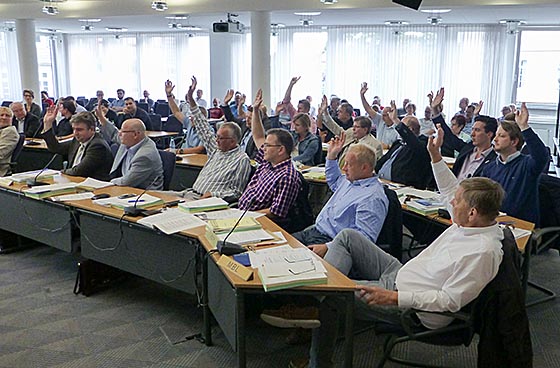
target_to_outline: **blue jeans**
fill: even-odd
[[[317,230],[315,225],[312,225],[301,231],[292,234],[295,238],[303,244],[307,246],[315,244],[324,244],[333,240],[327,235],[323,234]]]
[[[402,265],[398,260],[385,252],[364,236],[355,230],[346,229],[339,233],[330,245],[325,257],[327,261],[341,272],[355,280],[360,284],[380,287],[390,290],[395,290],[395,278]],[[319,315],[321,326],[313,330],[310,354],[310,367],[320,368],[332,366],[332,354],[334,350],[338,331],[338,308],[344,308],[341,298],[333,297],[327,297],[321,302]],[[400,308],[392,306],[374,306],[368,305],[356,294],[355,303],[355,317],[360,320],[372,320],[400,324]]]

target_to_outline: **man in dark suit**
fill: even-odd
[[[138,108],[134,99],[130,97],[124,98],[125,106],[122,111],[125,115],[118,114],[118,117],[116,125],[120,128],[124,122],[129,119],[133,119],[133,118],[141,120],[145,126],[146,130],[153,130],[150,118],[148,114],[144,109]]]
[[[498,124],[496,119],[492,117],[483,115],[477,115],[471,133],[472,142],[467,143],[452,133],[451,129],[445,122],[441,114],[441,105],[444,95],[444,88],[440,89],[431,103],[433,122],[440,125],[444,132],[444,146],[459,152],[452,170],[460,181],[466,178],[474,176],[480,176],[485,166],[495,161],[497,155],[493,149],[492,142],[496,134]],[[481,102],[480,107],[483,107]]]
[[[39,125],[40,125],[38,117],[32,114],[27,112],[24,106],[21,102],[13,102],[10,106],[10,108],[14,114],[12,122],[12,125],[14,125],[18,131],[18,133],[24,133],[27,138],[35,137],[39,132]]]
[[[53,119],[47,119],[47,114],[55,115],[57,110],[53,107],[50,107],[45,116],[45,122],[44,131],[42,137],[46,142],[50,152],[57,153],[68,157],[68,168],[62,171],[68,175],[77,176],[90,177],[100,180],[108,181],[113,159],[112,154],[108,145],[104,139],[95,131],[97,122],[93,114],[89,112],[84,112],[74,115],[71,120],[74,138],[70,141],[60,143],[55,136],[52,127],[52,123]]]

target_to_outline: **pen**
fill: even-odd
[[[129,200],[128,203],[134,203],[141,202],[145,202],[145,201],[141,199],[139,200]]]

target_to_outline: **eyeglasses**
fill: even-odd
[[[33,97],[31,95],[27,94],[25,94],[24,97]]]
[[[220,141],[220,140],[235,139],[232,137],[226,137],[216,136],[216,140]]]
[[[275,147],[280,147],[283,145],[276,144],[272,144],[264,143],[263,146],[264,148]]]
[[[136,133],[139,131],[129,130],[120,130],[120,133]]]

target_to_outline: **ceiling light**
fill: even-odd
[[[101,21],[101,19],[99,18],[93,18],[89,19],[79,19],[80,22],[91,23],[96,23]]]
[[[188,19],[188,15],[170,15],[172,16],[167,16],[164,18],[171,20],[184,20]]]
[[[451,11],[451,9],[422,9],[419,11],[426,13],[436,14],[440,14],[447,13]]]
[[[400,26],[409,25],[409,22],[407,21],[389,20],[390,21],[385,21],[384,24],[390,26]]]
[[[55,15],[59,13],[58,9],[56,6],[46,5],[42,7],[42,12],[48,15]]]
[[[151,7],[153,9],[157,11],[164,11],[168,9],[167,3],[164,1],[153,1]]]
[[[128,29],[124,27],[107,27],[105,28],[107,31],[116,32],[126,32]]]
[[[322,3],[326,5],[332,5],[338,2],[338,0],[320,0],[321,2]]]
[[[321,14],[321,12],[296,12],[293,14],[300,16],[317,16]]]
[[[182,29],[184,30],[193,31],[201,31],[202,29],[202,28],[197,26],[191,25],[182,25]]]
[[[48,28],[44,28],[40,29],[41,32],[52,33],[57,33],[62,31],[58,29]]]
[[[432,25],[437,25],[441,23],[442,22],[442,18],[438,16],[432,16],[427,18],[428,23]]]

